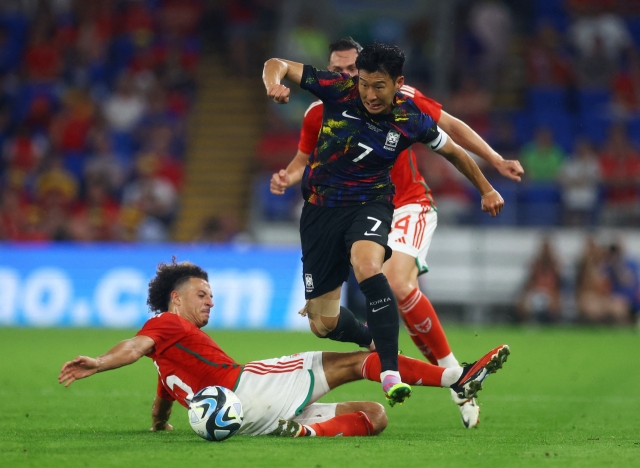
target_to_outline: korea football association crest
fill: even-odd
[[[399,132],[392,130],[390,130],[387,135],[386,140],[384,147],[385,150],[394,151],[396,148],[400,139],[401,134]]]
[[[307,273],[306,275],[305,273],[305,287],[307,291],[308,292],[312,292],[314,288],[313,280],[312,275]]]

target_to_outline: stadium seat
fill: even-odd
[[[531,88],[528,93],[528,108],[534,112],[557,111],[566,112],[566,104],[567,98],[565,89],[561,88]]]
[[[578,91],[578,99],[580,111],[583,113],[595,113],[603,115],[607,113],[608,109],[607,107],[611,99],[611,94],[609,90],[604,88],[592,88],[590,89],[582,89]]]
[[[636,145],[640,146],[640,117],[634,117],[629,121],[628,126],[628,136]]]
[[[627,26],[630,33],[636,45],[636,47],[640,48],[640,17],[634,17],[630,18],[627,18]]]
[[[577,125],[577,134],[588,138],[597,146],[602,145],[606,140],[611,122],[611,120],[605,116],[594,113],[585,113],[580,116]]]
[[[513,112],[510,116],[516,138],[519,145],[524,145],[532,140],[534,132],[533,120],[531,115],[527,111]]]
[[[535,226],[546,227],[557,226],[560,224],[561,216],[560,191],[556,184],[527,184],[520,187],[518,195],[518,224],[525,226]]]

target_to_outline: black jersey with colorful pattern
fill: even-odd
[[[421,142],[434,149],[439,149],[446,140],[446,134],[442,133],[429,115],[423,113],[410,98],[400,93],[396,93],[392,112],[384,115],[373,115],[367,112],[360,98],[358,87],[358,76],[351,77],[345,74],[317,70],[311,66],[305,64],[300,86],[320,98],[324,103],[323,120],[317,144],[309,159],[302,180],[303,198],[310,203],[329,207],[355,205],[381,199],[391,202],[396,191],[389,174],[399,154],[416,142]]]

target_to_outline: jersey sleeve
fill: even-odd
[[[157,396],[164,400],[169,401],[175,401],[175,398],[168,392],[163,383],[159,374],[158,376],[157,393],[156,391]]]
[[[311,106],[305,114],[303,121],[298,148],[300,151],[306,154],[311,154],[315,148],[318,138],[322,123],[322,117],[323,107],[321,102],[317,101],[311,105]]]
[[[445,145],[448,139],[448,135],[444,131],[439,128],[432,117],[424,113],[423,112],[418,120],[418,128],[416,141],[421,142],[434,151],[437,151]]]
[[[176,342],[185,335],[184,329],[177,317],[172,314],[164,312],[149,319],[142,328],[136,335],[143,335],[153,339],[155,353],[161,353]]]
[[[304,65],[300,87],[312,93],[324,102],[339,102],[354,97],[354,93],[357,89],[356,79],[347,74],[325,71],[320,71],[309,65]]]
[[[421,111],[426,114],[430,116],[435,122],[439,122],[441,116],[442,110],[442,104],[426,96],[416,89],[413,99],[416,104]]]

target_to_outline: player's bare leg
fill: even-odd
[[[399,303],[399,313],[413,341],[424,356],[432,363],[451,368],[459,367],[459,363],[450,349],[446,336],[437,316],[428,298],[421,293],[418,286],[418,269],[415,258],[403,252],[394,251],[393,255],[384,265],[383,270]],[[451,389],[452,400],[460,409],[463,425],[468,428],[478,427],[480,408],[474,399],[462,399]]]
[[[304,308],[299,313],[308,318],[311,331],[317,336],[321,338],[327,338],[336,341],[355,343],[359,346],[369,349],[373,346],[370,332],[354,315],[350,310],[340,305],[341,285],[334,290],[307,301]]]

